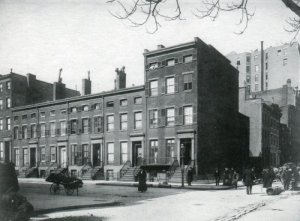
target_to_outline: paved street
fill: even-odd
[[[186,220],[197,220],[218,221],[239,220],[243,221],[256,220],[283,220],[283,217],[288,217],[288,221],[298,221],[300,217],[298,209],[300,205],[300,196],[298,192],[287,191],[277,196],[268,196],[261,188],[261,186],[254,186],[253,191],[253,195],[246,195],[245,191],[245,187],[241,187],[237,190],[211,191],[198,191],[174,189],[151,188],[145,193],[139,193],[136,188],[130,187],[108,186],[97,186],[93,184],[84,185],[84,188],[80,190],[80,196],[67,196],[63,193],[57,196],[50,196],[49,191],[49,184],[21,184],[22,192],[33,203],[35,207],[41,209],[49,206],[54,206],[55,202],[63,204],[82,202],[120,202],[121,206],[104,207],[84,209],[69,211],[63,211],[46,214],[49,217],[57,217],[81,215],[91,215],[107,218],[107,220],[141,220],[145,221],[149,220],[182,220],[184,216]]]

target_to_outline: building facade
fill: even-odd
[[[160,44],[154,51],[145,50],[144,54],[145,68],[145,84],[141,86],[126,88],[126,79],[125,68],[117,69],[117,78],[115,82],[115,90],[96,94],[91,94],[13,108],[13,120],[12,124],[13,132],[12,158],[20,174],[26,175],[33,168],[37,169],[40,175],[47,174],[52,170],[59,168],[68,168],[71,174],[81,176],[88,174],[90,178],[101,177],[107,179],[120,179],[131,171],[133,176],[137,169],[144,167],[150,176],[156,177],[160,174],[168,175],[181,165],[186,167],[194,167],[198,175],[212,173],[215,168],[233,167],[241,169],[246,161],[249,153],[249,119],[238,112],[238,73],[226,58],[211,46],[204,43],[198,37],[194,41],[166,48]]]
[[[226,56],[231,62],[231,64],[239,70],[239,87],[246,87],[248,93],[280,88],[283,84],[284,86],[289,78],[292,82],[291,87],[300,87],[300,62],[299,43],[285,44],[280,46],[274,47],[263,48],[263,42],[261,42],[261,46],[260,50],[257,49],[253,51],[240,53],[232,52]]]

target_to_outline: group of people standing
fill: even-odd
[[[228,168],[225,168],[223,174],[223,185],[227,185],[229,186],[233,185],[237,190],[237,185],[239,177],[239,175],[235,169],[233,168],[232,167],[230,171]],[[219,185],[221,178],[221,173],[219,169],[217,167],[214,174],[216,186],[220,186]]]

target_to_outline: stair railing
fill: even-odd
[[[81,170],[80,170],[78,175],[80,176],[78,177],[81,177],[89,170],[85,169],[89,166],[90,168],[90,164],[89,163],[85,163],[82,167]]]
[[[136,176],[137,176],[140,170],[140,166],[136,166],[138,167],[135,167],[133,172],[134,180],[136,180]]]
[[[174,159],[174,160],[170,168],[167,172],[168,181],[169,180],[170,180],[174,174],[176,170],[179,166],[179,163],[177,159]]]
[[[45,176],[49,176],[50,174],[50,169],[53,168],[53,167],[55,163],[51,163],[45,171]]]
[[[103,162],[101,161],[99,166],[94,167],[92,170],[92,174],[91,175],[92,179],[94,179],[99,171],[103,168]]]
[[[126,161],[120,170],[119,174],[120,172],[120,178],[122,178],[126,173],[130,167],[131,166],[131,162],[130,161]]]

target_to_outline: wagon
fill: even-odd
[[[47,182],[52,182],[51,186],[50,187],[50,193],[53,194],[59,194],[63,189],[67,195],[73,195],[75,189],[77,192],[77,197],[78,195],[78,189],[82,187],[84,185],[83,184],[82,180],[74,177],[70,177],[66,174],[68,173],[51,173],[46,179]]]

